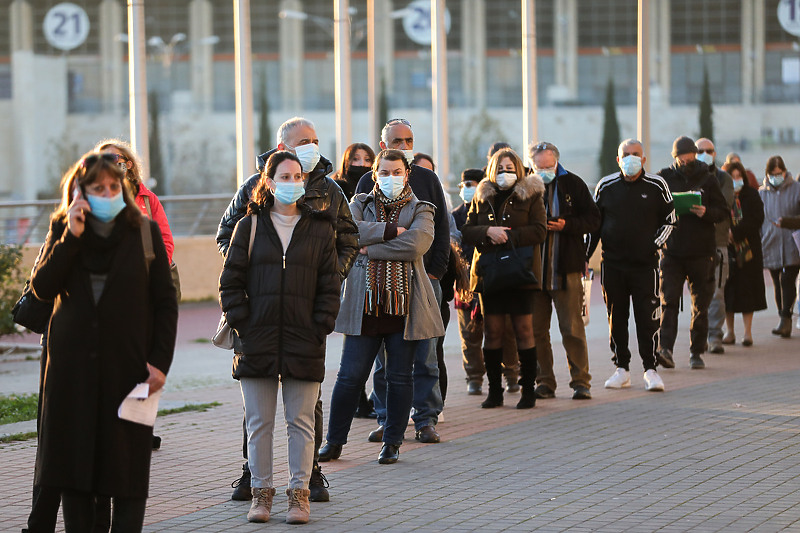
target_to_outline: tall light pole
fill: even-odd
[[[129,89],[130,127],[131,144],[135,152],[139,155],[143,166],[142,170],[144,178],[150,178],[150,168],[147,96],[145,38],[144,7],[144,0],[128,0],[127,6],[128,18]]]
[[[447,74],[447,56],[445,18],[445,0],[431,0],[431,39],[432,73],[433,139],[433,157],[439,169],[438,175],[445,184],[450,180],[449,151],[448,106],[447,89],[448,85]]]
[[[346,147],[351,144],[352,134],[351,122],[352,110],[351,81],[350,17],[348,0],[334,0],[334,45],[335,91],[336,141],[336,158],[341,157]]]
[[[248,169],[254,169],[255,154],[253,132],[253,106],[251,38],[250,27],[250,0],[234,0],[235,90],[236,124],[237,163],[237,182],[240,186],[250,173]]]
[[[372,145],[379,136],[377,112],[377,92],[378,82],[376,73],[377,69],[376,40],[375,30],[376,20],[375,0],[367,0],[367,87],[368,121],[367,134],[368,144]]]
[[[521,0],[522,26],[522,69],[523,95],[523,153],[527,153],[527,148],[530,143],[538,139],[538,130],[537,109],[538,105],[537,92],[536,55],[537,51],[535,25],[535,0]]]
[[[650,0],[638,0],[638,24],[637,47],[637,136],[643,147],[643,155],[646,159],[650,160],[650,75],[649,71],[650,45]]]

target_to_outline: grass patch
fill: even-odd
[[[33,439],[37,437],[37,432],[27,432],[25,433],[18,433],[5,436],[0,436],[0,444],[4,444],[9,443],[29,440]]]
[[[222,404],[218,402],[209,402],[211,403],[191,404],[187,404],[181,407],[170,409],[161,409],[157,412],[158,416],[163,416],[187,412],[191,412],[195,411],[204,412],[215,407],[221,406]]]
[[[38,394],[21,394],[19,395],[9,395],[11,396],[0,395],[0,424],[6,424],[36,419],[37,415]]]
[[[211,340],[210,338],[200,337],[202,338],[197,338],[192,340],[191,342],[201,344],[206,344],[211,342]]]

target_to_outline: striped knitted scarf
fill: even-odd
[[[409,264],[403,261],[383,260],[370,260],[367,265],[366,273],[365,314],[378,316],[381,309],[386,315],[407,316],[409,308]],[[377,222],[397,223],[402,207],[411,201],[412,192],[408,184],[396,199],[386,198],[376,184],[374,191],[376,216]]]

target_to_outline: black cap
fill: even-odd
[[[471,181],[480,182],[485,176],[484,171],[480,169],[472,168],[470,169],[465,169],[461,174],[461,182]]]
[[[672,157],[675,158],[681,155],[689,153],[697,153],[698,151],[694,140],[686,136],[681,136],[676,139],[673,144]]]

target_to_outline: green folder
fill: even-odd
[[[690,212],[690,208],[695,205],[702,205],[702,196],[700,192],[696,191],[689,191],[685,192],[676,192],[672,193],[674,203],[674,207],[676,216],[680,216]]]

